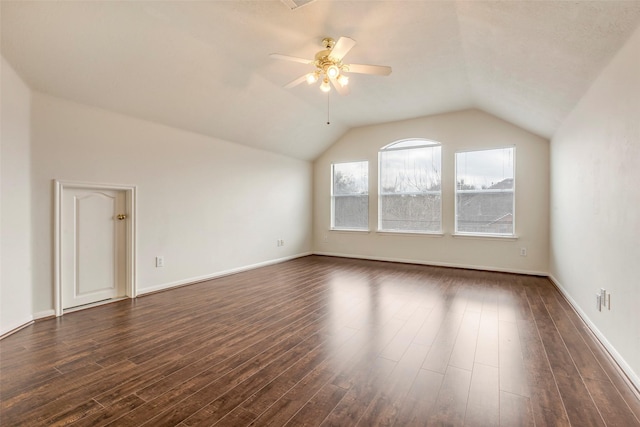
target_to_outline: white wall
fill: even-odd
[[[1,243],[0,256],[0,336],[32,320],[31,260],[30,193],[30,112],[31,94],[29,89],[6,61],[1,57],[0,81],[1,85],[0,186],[0,239]]]
[[[32,116],[33,200],[33,229],[35,240],[34,299],[36,318],[53,310],[52,257],[52,180],[57,179],[103,183],[137,185],[138,238],[137,259],[138,292],[146,292],[254,265],[311,252],[312,167],[309,163],[90,107],[34,92]],[[155,258],[159,255],[165,256],[165,268],[155,268]],[[277,248],[276,239],[285,239],[285,246]]]
[[[353,129],[347,133],[314,163],[314,251],[318,253],[381,259],[506,271],[546,274],[548,266],[549,141],[539,137],[486,113],[476,110],[463,111]],[[444,237],[377,233],[377,158],[379,149],[392,142],[408,138],[425,138],[442,143],[442,216]],[[516,145],[516,228],[517,240],[451,237],[454,230],[454,156],[456,151],[477,148],[492,148]],[[369,160],[369,225],[371,233],[356,232],[330,231],[330,202],[331,162]],[[527,247],[527,257],[520,256],[520,247]]]
[[[598,77],[552,139],[551,148],[551,228],[550,271],[554,280],[562,287],[592,325],[640,388],[640,359],[640,27]],[[611,293],[611,311],[597,312],[595,295],[602,287]]]

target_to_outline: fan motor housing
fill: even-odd
[[[322,40],[322,45],[325,49],[330,50],[335,46],[335,41],[334,39],[330,37],[327,37]]]
[[[320,51],[316,53],[315,58],[314,65],[319,69],[317,70],[326,73],[328,68],[334,65],[340,69],[342,69],[342,65],[341,61],[337,61],[330,57],[331,51],[335,45],[335,41],[332,37],[327,37],[322,40],[322,44],[325,49]]]

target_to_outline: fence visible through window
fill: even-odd
[[[368,230],[369,197],[368,192],[368,161],[360,161],[356,162],[336,163],[332,165],[331,208],[331,229],[357,230]]]
[[[455,229],[456,233],[467,234],[513,235],[515,227],[514,197],[515,189],[515,147],[460,152],[456,153],[456,214]]]
[[[396,142],[381,149],[379,153],[379,209],[378,228],[382,231],[390,231],[424,233],[441,233],[441,147],[439,143],[432,141],[420,139],[411,139]]]

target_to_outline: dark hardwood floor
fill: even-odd
[[[77,426],[205,426],[282,425],[363,426],[445,426],[640,426],[640,401],[579,317],[546,278],[313,256],[189,286],[67,314],[60,318],[38,322],[0,341],[0,426],[72,425]]]

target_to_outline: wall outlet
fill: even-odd
[[[606,308],[609,310],[611,309],[610,304],[610,294],[606,289],[602,288],[601,288],[600,292],[601,298],[601,304]]]
[[[277,242],[277,246],[280,247],[285,245],[285,243],[283,239],[278,239]]]
[[[599,293],[596,294],[596,302],[598,311],[602,311],[603,307],[607,309],[607,310],[611,310],[611,296],[609,292],[605,289],[601,288]]]
[[[521,247],[520,250],[520,256],[527,256],[527,248],[525,247]]]
[[[164,257],[162,256],[157,256],[155,260],[156,262],[156,267],[164,267]]]
[[[326,235],[323,235],[323,242],[327,243],[328,241],[328,235],[324,234]]]
[[[607,310],[611,310],[611,294],[604,288],[600,288],[600,306],[606,308]]]

